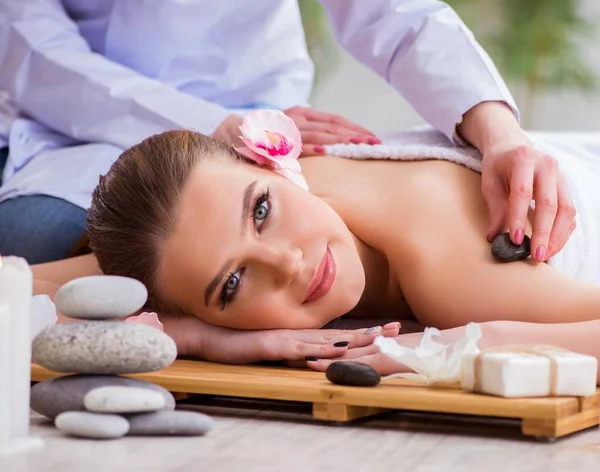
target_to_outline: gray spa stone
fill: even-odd
[[[103,319],[124,317],[133,314],[143,307],[147,300],[148,294],[146,287],[139,281],[131,278],[116,276],[88,276],[72,280],[61,287],[56,294],[54,301],[58,311],[68,317],[80,319]]]
[[[160,394],[164,400],[164,410],[174,410],[176,403],[171,393],[159,385],[125,377],[104,375],[72,375],[50,379],[36,384],[31,388],[30,401],[31,409],[53,421],[61,413],[68,411],[85,411],[84,401],[85,395],[89,392],[100,387],[111,386],[120,386],[151,391]]]
[[[197,436],[206,434],[214,425],[212,418],[207,415],[197,412],[176,410],[174,411],[159,411],[151,413],[143,413],[126,416],[130,425],[130,429],[128,435],[170,435]]]
[[[84,397],[84,405],[87,411],[102,413],[130,413],[151,412],[164,409],[166,405],[164,397],[159,393],[148,389],[123,386],[104,386],[89,391]]]
[[[332,383],[341,385],[358,386],[377,386],[380,382],[380,376],[375,369],[368,365],[356,362],[348,362],[340,361],[330,364],[326,371],[326,378]]]
[[[99,374],[139,373],[161,370],[176,360],[177,350],[175,343],[168,335],[153,327],[138,323],[127,323],[120,321],[80,321],[47,327],[34,338],[32,349],[32,360],[45,368],[59,372],[74,373]]]
[[[61,431],[70,435],[83,438],[100,439],[113,439],[123,437],[129,430],[129,423],[124,417],[116,415],[101,414],[86,412],[74,411],[61,413],[55,420],[55,426]]]
[[[494,257],[500,261],[505,262],[512,262],[527,259],[530,255],[530,239],[526,234],[522,243],[523,244],[517,245],[511,241],[509,233],[502,233],[497,236],[492,243],[491,248],[491,252]]]

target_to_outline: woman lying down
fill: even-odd
[[[95,190],[88,220],[88,231],[94,255],[34,267],[35,277],[59,285],[72,278],[100,273],[128,276],[142,281],[150,291],[149,308],[158,312],[167,332],[176,340],[181,355],[195,355],[221,362],[251,362],[270,359],[306,359],[311,368],[324,371],[333,360],[354,359],[368,363],[384,374],[401,371],[405,368],[379,353],[372,341],[376,335],[394,336],[405,345],[418,345],[421,334],[398,335],[397,322],[366,331],[324,331],[317,341],[314,330],[348,319],[411,319],[442,330],[442,342],[450,343],[461,336],[467,323],[480,322],[483,335],[479,347],[521,343],[544,343],[600,357],[600,291],[599,262],[593,245],[584,237],[586,230],[579,226],[563,252],[560,268],[527,260],[504,264],[492,258],[486,236],[488,210],[481,194],[481,175],[463,165],[443,160],[355,160],[336,157],[304,158],[299,161],[270,160],[246,148],[239,152],[211,138],[189,131],[170,131],[149,138],[123,153]],[[600,183],[599,162],[581,160],[575,176],[589,199]],[[285,153],[295,138],[291,129],[288,135],[269,135],[268,145]],[[581,221],[595,221],[593,205],[585,206],[573,192]],[[289,352],[276,346],[291,339]]]

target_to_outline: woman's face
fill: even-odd
[[[200,318],[212,324],[239,329],[316,328],[348,312],[358,303],[364,289],[365,275],[352,235],[336,212],[323,201],[272,171],[244,164],[213,160],[200,163],[195,169],[181,196],[174,233],[165,243],[159,274],[159,289],[164,298],[191,311]]]

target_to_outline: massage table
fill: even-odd
[[[545,440],[552,440],[600,425],[600,389],[592,396],[580,398],[568,397],[512,399],[468,393],[456,388],[423,387],[404,379],[390,379],[374,387],[358,387],[335,385],[329,382],[323,373],[303,369],[269,366],[236,366],[193,360],[178,359],[170,366],[158,372],[127,375],[131,377],[158,384],[170,391],[178,398],[201,394],[225,397],[311,403],[313,419],[331,422],[344,423],[394,410],[461,415],[482,418],[512,419],[520,422],[520,428],[523,435]],[[33,363],[31,377],[34,383],[66,374],[51,371]]]

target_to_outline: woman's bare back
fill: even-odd
[[[379,267],[379,289],[386,283],[388,287],[372,299],[368,310],[358,310],[360,315],[373,316],[373,311],[382,316],[410,316],[411,312],[423,323],[449,326],[463,323],[461,312],[472,318],[478,313],[491,312],[493,306],[504,307],[501,291],[503,283],[512,288],[519,277],[526,278],[550,268],[531,263],[500,265],[491,256],[486,234],[489,217],[488,209],[481,193],[481,175],[463,166],[445,161],[359,161],[340,158],[304,158],[301,163],[311,191],[332,206],[342,217],[353,233],[363,242],[385,256]],[[473,284],[481,284],[481,294],[490,294],[484,299],[474,297]],[[449,320],[439,321],[441,311]],[[531,226],[529,221],[525,233],[530,234]],[[516,314],[527,309],[515,309]],[[467,282],[473,276],[475,280]]]

